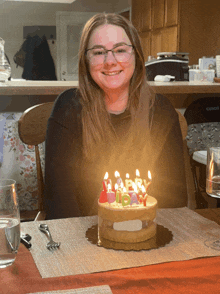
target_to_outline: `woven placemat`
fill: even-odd
[[[40,292],[28,293],[31,294],[112,294],[112,292],[109,286],[108,285],[104,285],[102,286],[98,286],[82,288],[79,289],[65,290],[52,291]]]
[[[185,207],[186,208],[159,209],[157,213],[156,222],[171,231],[173,236],[172,240],[166,245],[160,248],[148,250],[136,251],[128,251],[108,249],[90,243],[85,236],[88,229],[97,224],[98,216],[88,217],[72,218],[34,222],[21,223],[22,231],[32,236],[32,247],[30,250],[41,276],[44,278],[83,274],[106,271],[117,269],[127,268],[174,261],[187,260],[201,257],[216,256],[220,254],[220,252],[209,248],[204,245],[204,241],[211,238],[220,238],[220,226],[214,222],[207,219],[201,216],[195,212]],[[61,241],[60,249],[54,251],[50,251],[45,248],[48,241],[44,233],[40,232],[38,228],[40,223],[48,223],[48,225],[55,241]]]

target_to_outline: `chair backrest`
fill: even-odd
[[[182,134],[182,137],[184,141],[187,135],[187,131],[188,125],[187,127],[187,122],[184,116],[180,111],[176,109],[176,111],[179,117],[179,121]]]
[[[46,137],[47,124],[49,117],[51,113],[54,102],[48,102],[31,107],[24,111],[18,122],[18,130],[19,136],[22,142],[28,145],[34,145],[35,147],[36,164],[37,170],[38,189],[39,193],[38,204],[38,209],[43,211],[43,195],[44,185],[42,169],[41,165],[38,145],[44,142]]]
[[[187,127],[187,122],[184,116],[180,111],[176,109],[176,111],[179,117],[179,121],[182,134],[183,141],[183,145],[184,165],[185,171],[187,190],[188,202],[187,206],[192,209],[195,209],[196,205],[195,200],[194,190],[195,190],[193,179],[193,177],[190,165],[190,158],[188,152],[186,140],[188,125]]]
[[[185,117],[188,125],[193,124],[203,123],[210,122],[220,122],[220,97],[206,97],[195,100],[185,109],[184,116]]]
[[[189,149],[189,153],[191,154],[196,151],[201,150],[206,150],[208,146],[212,145],[213,146],[220,146],[220,97],[204,97],[206,98],[201,98],[191,103],[187,108],[184,114],[188,125],[188,133],[186,138],[187,142],[187,145]]]

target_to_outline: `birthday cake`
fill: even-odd
[[[152,238],[156,235],[156,225],[154,221],[156,215],[157,205],[157,201],[154,197],[147,195],[147,189],[151,183],[151,179],[147,182],[137,177],[134,182],[129,179],[125,180],[125,188],[119,174],[117,177],[117,182],[114,188],[110,179],[105,176],[103,183],[103,190],[101,193],[98,203],[98,229],[100,239],[104,238],[105,239],[117,242],[128,243],[133,243],[142,242]]]

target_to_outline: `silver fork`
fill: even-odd
[[[48,235],[49,240],[48,244],[46,246],[48,250],[53,250],[60,247],[61,243],[62,242],[57,242],[53,241],[52,236],[49,229],[48,225],[44,224],[40,224],[39,229],[41,231]]]

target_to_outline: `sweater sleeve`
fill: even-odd
[[[72,90],[68,90],[61,94],[56,100],[50,117],[48,123],[46,138],[45,170],[45,206],[47,218],[48,219],[67,217],[80,216],[81,215],[77,200],[77,169],[76,171],[78,157],[79,159],[80,157],[79,153],[80,151],[79,129],[77,121],[77,117],[80,109],[79,103],[75,96],[75,92]]]
[[[155,198],[157,198],[159,207],[181,207],[187,205],[187,195],[185,171],[183,151],[183,143],[181,131],[177,112],[175,110],[169,101],[164,96],[157,96],[155,104],[155,108],[151,132],[152,136],[152,148],[154,151],[154,166],[153,170],[154,176],[152,184],[151,191]]]

